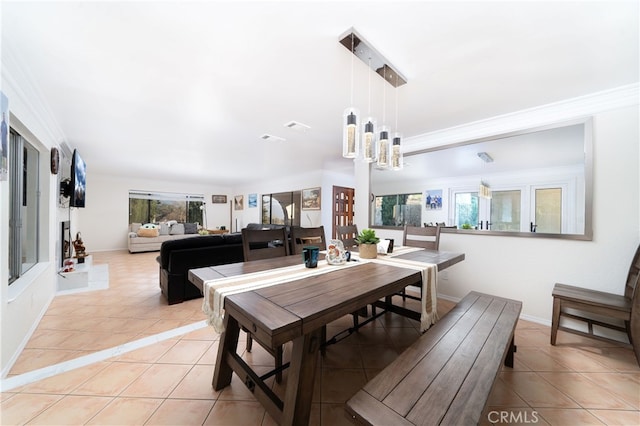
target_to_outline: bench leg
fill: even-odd
[[[561,302],[559,298],[554,297],[553,302],[552,323],[550,341],[551,346],[556,344],[556,339],[560,320],[561,306]]]
[[[514,367],[514,354],[517,350],[517,347],[514,342],[514,337],[512,337],[510,344],[504,363],[505,366],[512,368]]]

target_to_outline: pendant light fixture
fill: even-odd
[[[352,27],[340,37],[339,42],[352,53],[351,72],[351,105],[353,105],[353,72],[353,56],[356,56],[364,62],[368,64],[369,68],[382,77],[384,81],[383,117],[382,122],[383,126],[377,129],[377,121],[371,115],[371,78],[369,75],[369,116],[362,124],[359,119],[359,111],[353,106],[346,109],[343,114],[343,157],[350,158],[357,158],[361,149],[363,161],[370,163],[375,163],[377,168],[390,169],[392,152],[397,152],[397,166],[402,168],[402,153],[400,147],[401,135],[393,135],[397,147],[395,151],[391,149],[390,129],[385,125],[386,93],[386,83],[390,84],[396,88],[407,83],[406,78],[399,73],[389,62],[386,58],[382,55],[357,33]],[[362,131],[362,148],[359,147],[360,137]]]
[[[375,133],[376,121],[371,115],[371,71],[368,74],[368,111],[369,117],[364,121],[362,137],[363,161],[369,163],[376,161],[376,142]],[[369,68],[371,68],[371,57],[369,57]]]
[[[398,89],[396,86],[395,93],[395,126],[396,132],[394,135],[392,144],[391,149],[391,169],[395,171],[402,170],[403,166],[403,157],[401,145],[402,134],[398,132]]]
[[[482,198],[488,199],[492,199],[492,193],[489,184],[481,178],[481,182],[480,182],[478,195]],[[486,152],[478,152],[477,154],[479,158],[484,161],[483,167],[484,171],[487,163],[493,162],[493,158]]]
[[[386,124],[386,85],[387,84],[383,83],[383,109],[382,120],[383,124],[380,129],[380,135],[378,141],[378,157],[376,165],[378,169],[387,169],[389,166],[389,135],[390,131]],[[386,83],[386,68],[383,72],[383,78]]]
[[[357,158],[359,151],[359,111],[354,107],[352,106],[345,109],[343,116],[343,123],[344,127],[343,132],[343,157],[348,158]],[[351,60],[350,103],[353,106],[354,76],[354,66],[353,62],[355,45],[354,40],[354,35],[352,32],[351,37],[351,49],[352,53]]]

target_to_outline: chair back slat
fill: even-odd
[[[625,296],[631,298],[632,301],[629,324],[628,322],[629,339],[633,347],[638,365],[640,365],[640,290],[638,287],[638,283],[640,275],[640,246],[638,246],[628,273],[625,289]]]
[[[317,246],[321,250],[326,250],[326,238],[323,226],[307,228],[299,227],[291,227],[291,235],[293,251],[293,254],[301,254],[304,246]]]
[[[357,225],[348,225],[344,226],[337,226],[336,228],[337,238],[342,241],[345,249],[348,250],[357,245],[355,240],[358,236],[358,232]]]
[[[403,236],[403,246],[417,247],[434,250],[439,250],[440,231],[441,229],[440,225],[423,227],[420,227],[405,225]]]
[[[261,230],[242,229],[243,251],[245,261],[273,258],[289,255],[289,246],[287,238],[286,228]]]

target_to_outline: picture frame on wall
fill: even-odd
[[[225,195],[212,195],[212,203],[215,204],[226,204],[227,202],[227,196]]]
[[[442,197],[443,189],[431,189],[425,191],[425,208],[428,210],[442,210]]]
[[[237,195],[235,196],[234,197],[234,210],[243,210],[244,208],[244,196],[242,195]]]
[[[248,208],[256,208],[257,206],[257,194],[255,193],[253,193],[248,195]]]
[[[302,210],[320,210],[321,204],[321,190],[320,186],[315,188],[305,189],[302,190]]]

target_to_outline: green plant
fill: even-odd
[[[370,229],[363,229],[359,234],[355,240],[358,244],[377,244],[380,240],[376,235],[374,230]]]
[[[470,224],[469,223],[466,223],[462,224],[461,228],[464,229],[470,229],[472,228]]]

